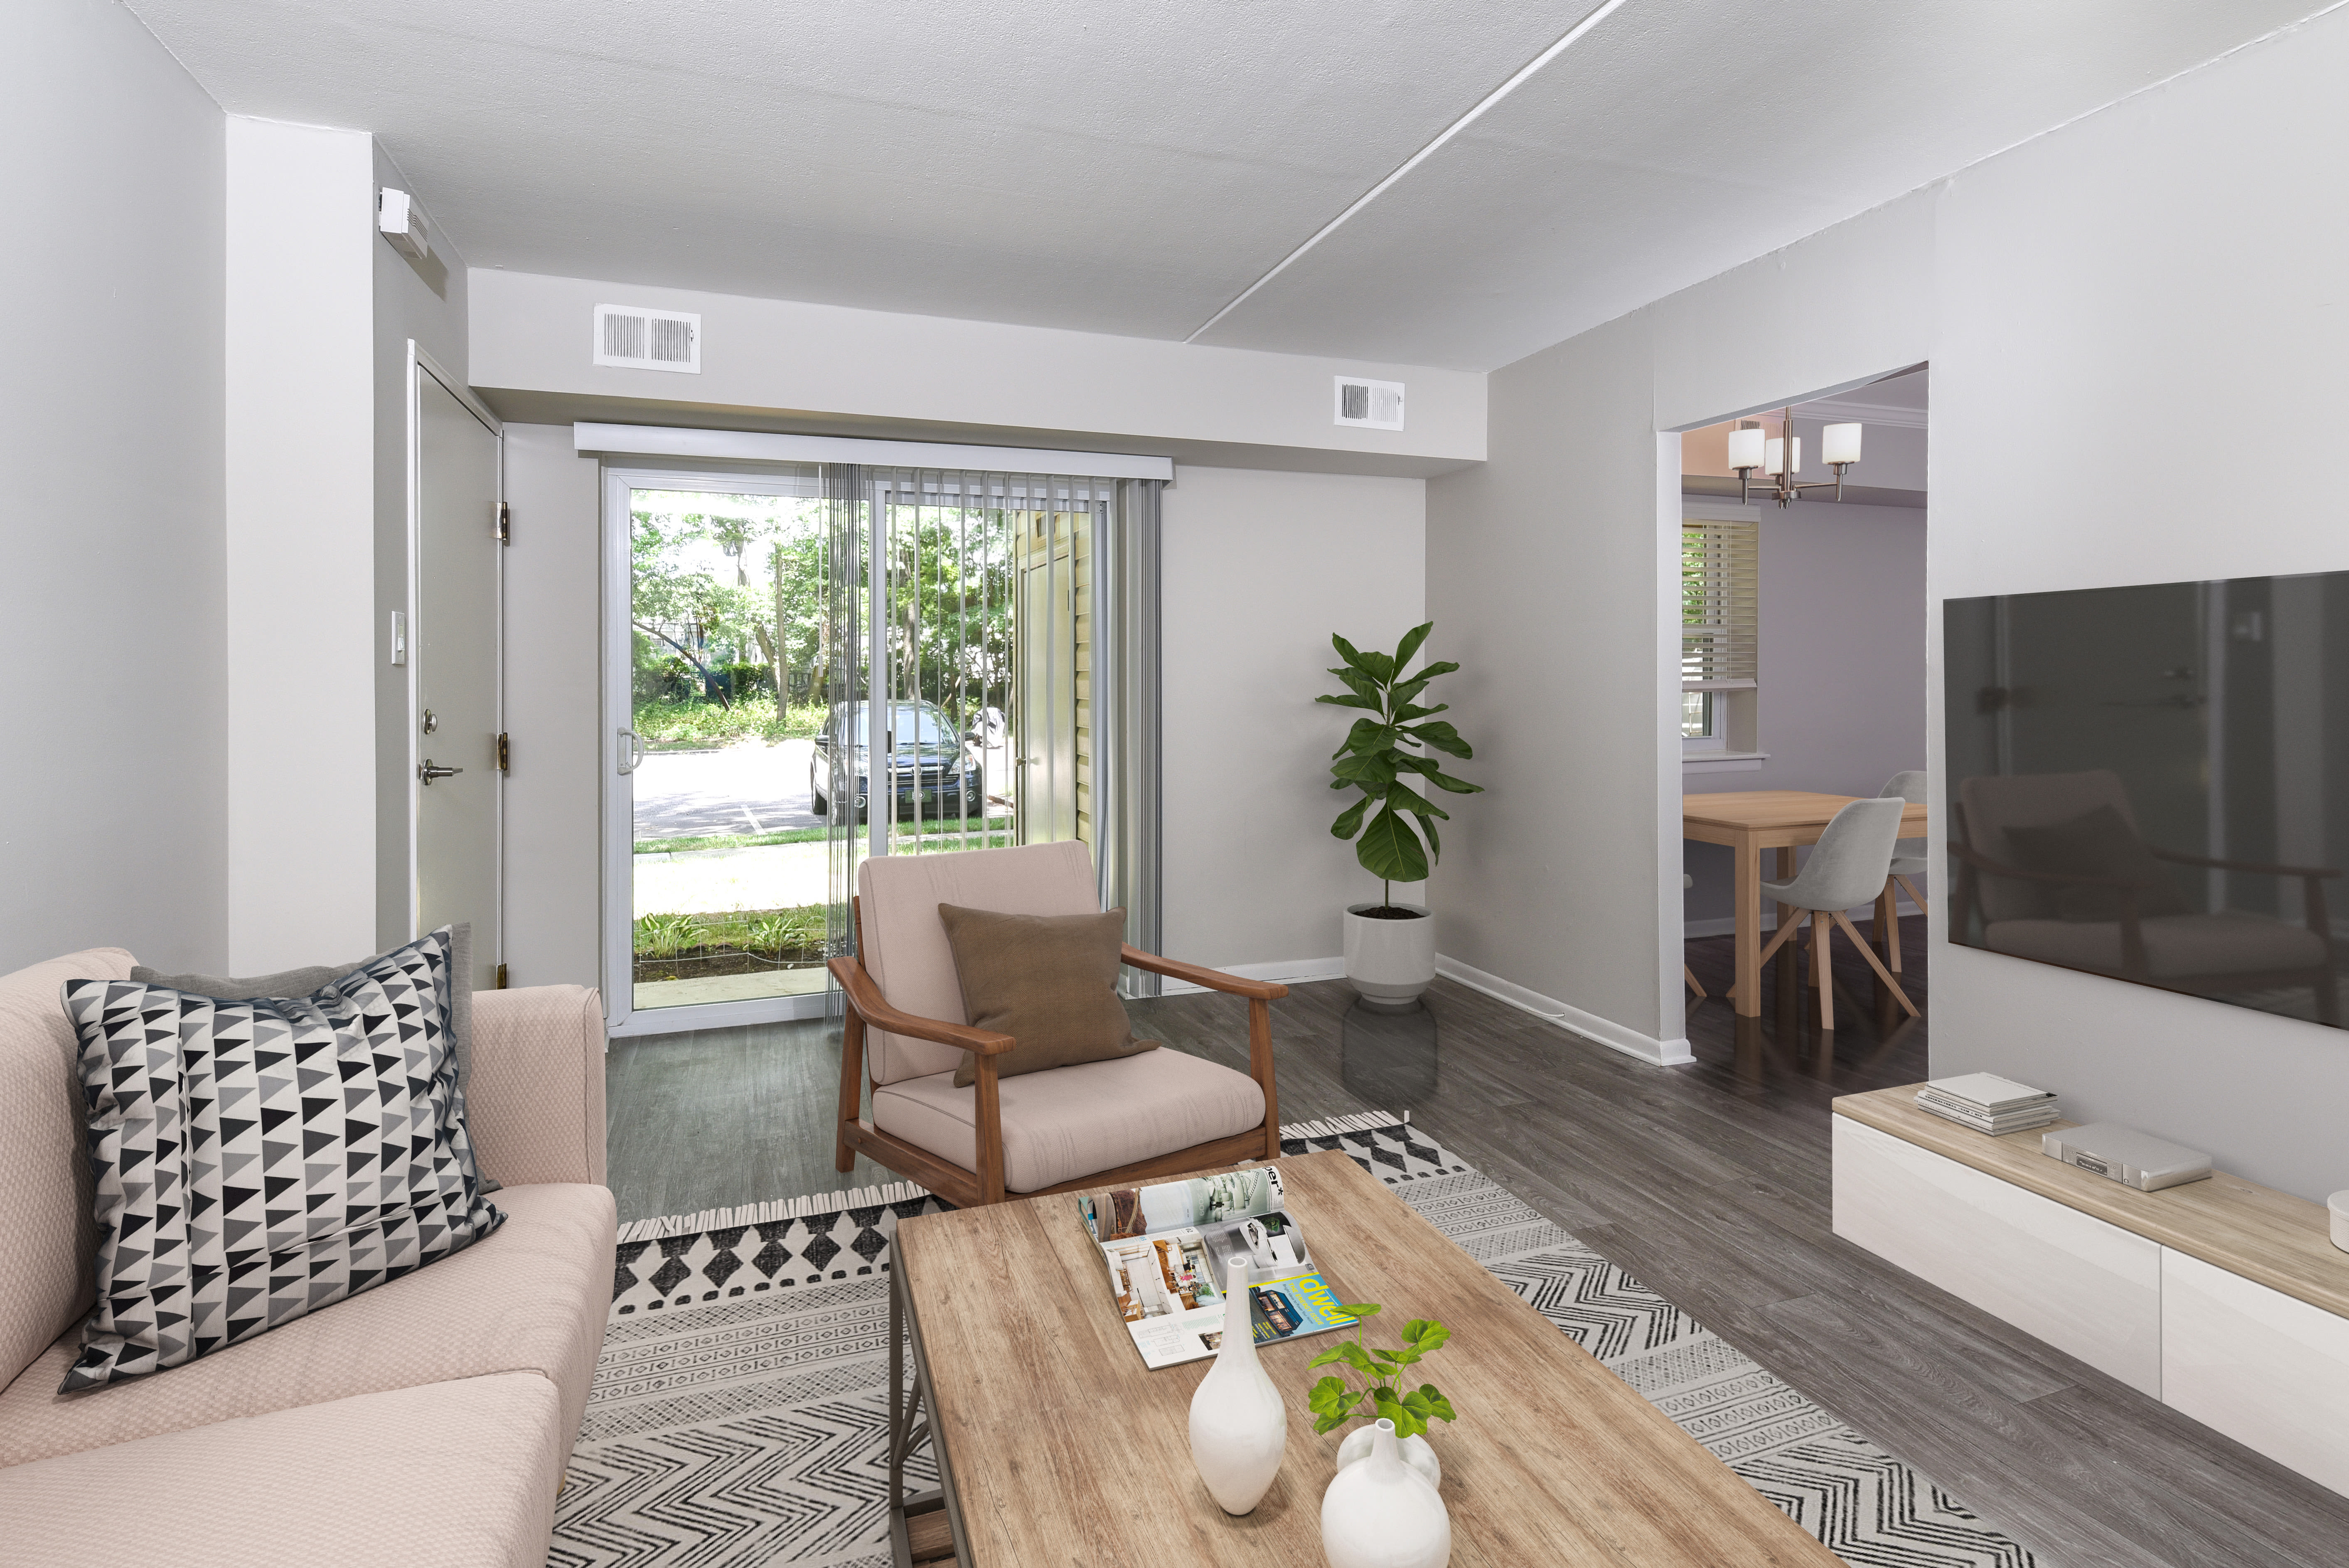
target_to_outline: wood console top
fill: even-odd
[[[2042,1153],[2043,1132],[2078,1124],[2069,1121],[1993,1138],[1920,1110],[1914,1104],[1919,1084],[1837,1098],[1831,1109],[1843,1115],[2316,1306],[2349,1318],[2349,1254],[2331,1245],[2325,1208],[2220,1171],[2209,1179],[2145,1193],[2064,1164]]]

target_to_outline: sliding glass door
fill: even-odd
[[[1133,602],[1133,491],[1155,503],[1148,482],[832,464],[719,474],[613,470],[607,474],[606,993],[613,1025],[636,1033],[823,1012],[826,956],[854,951],[853,901],[859,864],[872,854],[946,853],[1076,838],[1092,849],[1106,902],[1135,908],[1134,938],[1155,940],[1154,578],[1149,579],[1149,658],[1119,608]],[[1125,826],[1123,785],[1147,770],[1148,831]],[[1151,668],[1146,703],[1130,703],[1121,663]],[[1125,707],[1146,709],[1149,747],[1134,748]]]
[[[616,549],[626,550],[622,598],[605,664],[615,765],[607,775],[607,811],[616,839],[607,861],[607,987],[625,987],[626,1012],[640,1014],[819,993],[823,989],[828,874],[825,820],[815,808],[815,737],[824,718],[827,649],[838,638],[827,594],[829,539],[820,477],[812,469],[746,475],[614,475],[608,503]]]

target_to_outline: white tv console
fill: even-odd
[[[2340,1493],[2349,1494],[2349,1255],[2331,1246],[2325,1208],[2221,1172],[2208,1180],[2146,1194],[2057,1162],[2040,1152],[2041,1129],[1994,1139],[1916,1109],[1911,1086],[1841,1098],[1833,1102],[1833,1225],[1837,1233]]]

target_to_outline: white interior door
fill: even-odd
[[[412,459],[411,797],[413,803],[412,934],[463,921],[471,923],[475,987],[495,987],[500,963],[500,637],[501,634],[500,436],[421,362],[416,367]]]

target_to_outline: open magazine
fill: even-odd
[[[1102,1252],[1112,1291],[1145,1366],[1154,1369],[1210,1357],[1220,1347],[1226,1305],[1221,1291],[1233,1257],[1248,1257],[1253,1266],[1249,1312],[1254,1337],[1261,1343],[1351,1325],[1320,1275],[1294,1219],[1285,1212],[1278,1169],[1267,1166],[1212,1177],[1118,1191],[1078,1200],[1086,1226]]]

